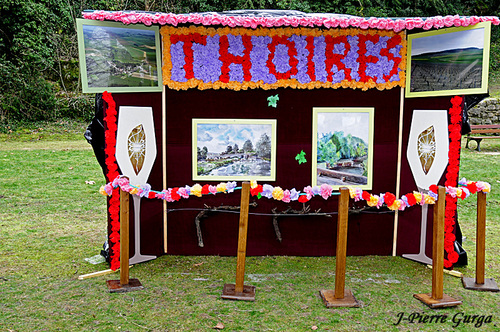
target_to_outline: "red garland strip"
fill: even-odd
[[[447,169],[445,186],[456,187],[458,184],[459,162],[461,143],[461,135],[462,107],[461,109],[462,99],[460,96],[456,96],[451,99],[452,106],[449,110],[450,119],[449,132],[450,141],[449,150],[449,161]],[[452,268],[454,263],[458,261],[459,256],[454,247],[454,242],[456,238],[453,232],[455,228],[455,221],[457,206],[457,198],[450,195],[446,195],[445,228],[445,233],[444,246],[447,256],[444,260],[444,268]]]
[[[105,161],[107,169],[107,180],[111,181],[120,175],[118,171],[118,167],[115,156],[116,148],[117,114],[115,101],[113,99],[111,94],[106,91],[103,94],[103,99],[106,103],[107,107],[105,111],[104,123],[105,127]],[[120,202],[120,188],[115,188],[109,200],[109,211],[111,222],[111,233],[109,237],[109,241],[111,266],[111,270],[116,271],[120,266],[120,222],[119,218]]]

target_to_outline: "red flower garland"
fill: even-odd
[[[455,187],[458,183],[459,161],[461,145],[461,135],[462,107],[461,109],[462,99],[460,96],[456,96],[451,99],[452,106],[449,110],[450,119],[449,132],[450,137],[449,154],[449,161],[446,176],[445,186]],[[454,230],[457,206],[457,198],[446,194],[445,230],[445,234],[444,245],[447,256],[444,260],[444,268],[452,268],[454,263],[458,261],[459,256],[454,247],[454,242],[456,238],[453,232]]]
[[[107,107],[105,110],[104,124],[105,128],[105,161],[107,169],[107,173],[106,176],[108,181],[111,181],[120,175],[118,171],[118,167],[115,156],[116,148],[117,115],[116,104],[111,94],[106,91],[103,94],[103,99],[106,103]],[[120,188],[115,188],[109,202],[109,211],[111,222],[111,233],[109,237],[109,242],[111,266],[111,270],[116,271],[120,266],[120,222],[119,218],[120,202]]]

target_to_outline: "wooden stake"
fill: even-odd
[[[360,306],[350,290],[345,290],[345,273],[346,261],[347,239],[348,221],[349,199],[349,190],[346,188],[340,188],[340,196],[338,206],[337,231],[336,264],[335,289],[334,291],[328,290],[321,290],[320,295],[323,301],[328,308],[333,307],[358,307]]]
[[[335,298],[340,299],[344,298],[345,282],[346,251],[347,247],[347,238],[349,198],[349,190],[346,188],[340,188],[340,197],[338,205],[337,239],[336,256],[336,267],[335,290]]]
[[[400,197],[401,168],[402,162],[402,145],[403,127],[404,109],[405,91],[403,87],[401,87],[400,98],[399,130],[398,139],[398,150],[397,165],[396,184],[396,188],[395,193],[396,197]],[[394,216],[393,235],[393,245],[392,256],[396,256],[397,242],[398,222],[399,212],[397,209]]]
[[[120,190],[120,280],[108,280],[107,285],[110,292],[126,292],[143,289],[144,288],[141,284],[138,279],[129,279],[129,240],[130,236],[129,231],[129,193],[124,191]]]
[[[250,188],[250,183],[245,181],[242,185],[240,210],[238,243],[236,277],[236,284],[225,284],[223,291],[222,298],[226,299],[240,300],[255,301],[255,286],[244,286],[245,263],[246,257],[247,236]]]
[[[91,278],[105,275],[117,272],[119,271],[119,269],[114,271],[110,269],[106,269],[108,270],[104,270],[91,273],[78,276],[78,280],[83,280]],[[129,268],[132,268],[133,266],[134,265],[130,265]]]
[[[167,175],[166,166],[167,168],[166,147],[167,143],[166,136],[167,127],[166,118],[166,88],[163,84],[162,95],[162,170],[163,184],[163,188],[167,188]],[[163,199],[163,216],[164,238],[164,253],[167,253],[168,249],[167,234],[168,234],[167,229],[167,201]]]
[[[242,186],[241,199],[241,205],[239,223],[239,235],[238,242],[237,261],[236,284],[235,291],[239,293],[243,292],[244,277],[245,271],[246,250],[247,242],[248,213],[249,211],[249,189],[250,185],[248,182],[244,182]]]
[[[120,190],[120,284],[125,285],[129,283],[129,240],[130,236],[129,229],[129,193],[124,191]]]
[[[443,299],[443,282],[444,248],[444,230],[445,208],[445,199],[446,197],[445,188],[441,186],[438,190],[438,200],[434,206],[433,217],[433,245],[432,250],[433,254],[432,289],[432,297],[437,300]]]
[[[490,278],[485,280],[485,247],[486,225],[486,194],[482,192],[477,192],[477,219],[476,242],[476,275],[475,279],[463,277],[462,280],[464,288],[475,290],[496,292],[500,291],[494,279]]]
[[[486,194],[482,192],[477,192],[477,215],[476,248],[476,284],[484,284],[485,280],[485,246],[486,224]]]
[[[433,254],[432,260],[433,264],[432,275],[432,293],[428,294],[416,294],[413,296],[431,308],[452,307],[462,304],[462,302],[451,297],[443,294],[443,276],[444,254],[444,226],[445,212],[446,190],[443,186],[439,186],[438,191],[438,200],[434,206],[433,221]]]

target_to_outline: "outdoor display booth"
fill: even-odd
[[[428,264],[431,256],[432,234],[431,214],[419,193],[427,193],[432,184],[458,187],[463,95],[487,93],[490,25],[500,23],[497,17],[447,17],[395,19],[375,18],[367,19],[343,15],[248,11],[223,13],[177,14],[88,11],[78,23],[84,93],[104,93],[105,159],[107,181],[117,185],[119,175],[125,175],[136,190],[130,203],[130,263],[138,263],[164,254],[187,255],[236,255],[240,196],[236,194],[243,181],[252,180],[248,226],[247,255],[297,255],[310,256],[335,255],[336,218],[339,187],[349,187],[359,201],[350,204],[347,255],[400,255]],[[446,196],[445,267],[450,267],[459,260],[461,236],[456,223],[456,197]],[[116,269],[119,258],[119,194],[108,198],[109,236],[111,264]],[[108,193],[119,191],[109,183],[104,189]]]

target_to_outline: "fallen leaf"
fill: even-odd
[[[314,326],[311,327],[311,330],[317,330],[318,328],[318,327],[314,325]]]
[[[86,179],[85,183],[91,185],[95,184],[95,181],[87,181]]]
[[[203,265],[204,263],[205,262],[202,262],[194,264],[194,266],[198,267],[199,266]]]
[[[69,167],[69,170],[73,170],[73,167]]]
[[[223,327],[225,327],[223,323],[219,322],[214,328],[215,329],[221,330],[225,328]]]

